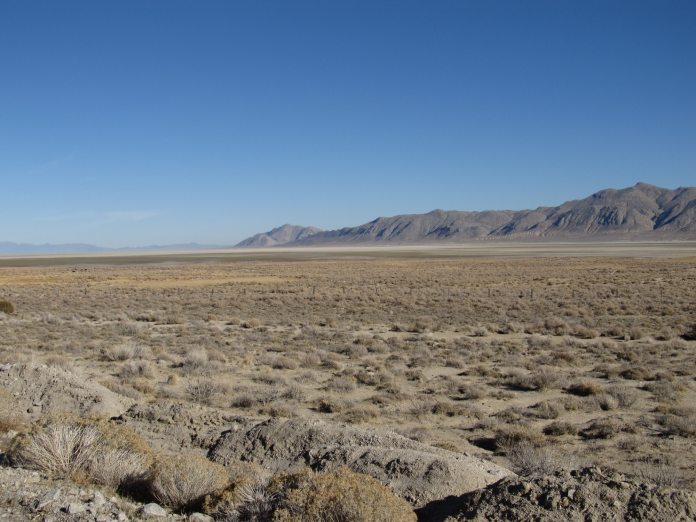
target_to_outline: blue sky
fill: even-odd
[[[427,211],[436,208],[471,210],[532,207],[557,204],[608,187],[623,187],[642,181],[670,187],[696,184],[696,1],[435,0],[197,1],[164,0],[72,1],[0,0],[0,241],[43,242],[85,242],[109,246],[195,242],[227,244],[286,222],[331,228],[359,224],[381,215]]]

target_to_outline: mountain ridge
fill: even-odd
[[[642,182],[620,189],[603,189],[585,198],[568,201],[559,205],[523,210],[450,211],[438,209],[422,214],[408,214],[386,217],[379,217],[361,225],[313,233],[297,239],[267,246],[306,246],[325,245],[451,243],[470,241],[515,240],[552,240],[696,239],[696,187],[663,188]]]
[[[285,224],[269,231],[256,234],[236,244],[235,247],[246,248],[253,248],[279,246],[292,242],[301,240],[323,231],[316,227],[308,227],[297,225]]]

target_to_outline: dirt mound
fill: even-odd
[[[182,450],[192,451],[206,451],[220,438],[220,433],[239,418],[227,415],[215,409],[193,404],[155,402],[150,404],[135,404],[114,420],[125,425],[146,439],[157,450],[175,453]]]
[[[528,478],[508,477],[482,490],[473,492],[461,497],[454,515],[445,520],[507,521],[514,520],[559,521],[585,522],[590,521],[696,521],[696,494],[690,491],[665,488],[638,480],[633,480],[615,471],[592,467],[568,472],[559,472],[554,475]],[[432,512],[420,514],[423,519],[444,520],[444,516]]]
[[[389,486],[400,496],[417,506],[451,495],[457,495],[483,487],[511,474],[508,470],[474,456],[449,451],[425,445],[393,433],[370,429],[360,429],[346,425],[330,424],[315,420],[285,419],[272,419],[262,422],[239,423],[223,434],[209,452],[209,458],[224,464],[234,460],[252,461],[270,469],[280,471],[307,465],[316,470],[324,471],[346,466],[354,471],[367,474]]]
[[[103,386],[84,377],[58,367],[43,365],[21,364],[0,364],[0,387],[13,395],[19,407],[33,418],[37,418],[43,415],[66,413],[99,417],[112,417],[126,410],[132,401],[114,393]]]

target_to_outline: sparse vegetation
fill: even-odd
[[[626,473],[652,473],[660,481],[659,466],[643,460],[680,456],[671,463],[680,484],[693,483],[696,457],[684,448],[695,439],[692,405],[696,399],[696,341],[687,334],[693,325],[693,301],[685,281],[694,260],[572,259],[407,259],[396,262],[376,260],[248,263],[96,267],[83,275],[62,267],[48,267],[40,284],[18,284],[31,281],[28,269],[3,269],[0,279],[22,312],[1,319],[0,364],[13,367],[0,373],[0,443],[19,464],[50,474],[100,484],[125,494],[151,496],[175,510],[199,508],[204,497],[227,496],[215,509],[250,519],[260,513],[279,512],[278,469],[265,470],[264,480],[232,476],[199,455],[240,418],[302,418],[396,431],[422,443],[467,453],[472,442],[497,463],[525,474],[541,474],[576,465],[573,455],[589,456],[596,464],[610,463]],[[39,417],[62,410],[100,417],[94,441],[84,423],[54,422],[55,428],[39,428]],[[54,396],[47,384],[31,384],[27,371],[41,365],[56,383],[70,374],[78,391]],[[317,486],[315,493],[295,491],[298,504],[315,510],[327,489]],[[142,434],[157,451],[138,443],[113,445],[113,441],[130,439],[133,430]],[[100,394],[89,394],[82,386],[100,385]],[[302,484],[334,480],[313,475]],[[155,456],[182,450],[180,458]]]

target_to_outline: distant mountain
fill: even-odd
[[[429,213],[381,217],[363,225],[315,233],[284,244],[292,246],[392,243],[397,244],[410,244],[440,242],[461,242],[475,240],[520,240],[651,239],[696,239],[696,187],[680,188],[673,190],[658,187],[644,183],[640,183],[622,190],[606,189],[580,200],[570,201],[556,207],[542,207],[532,210],[513,211],[509,210],[476,212],[435,210]]]
[[[32,255],[45,254],[72,254],[110,252],[153,251],[163,251],[213,249],[222,248],[226,247],[214,245],[206,245],[194,243],[166,245],[155,245],[139,247],[108,248],[87,244],[34,244],[7,242],[0,242],[0,255],[5,254],[28,254]]]
[[[570,238],[588,236],[649,236],[658,235],[666,237],[687,235],[696,236],[696,188],[665,189],[644,183],[639,183],[634,186],[620,190],[610,189],[603,190],[581,200],[567,202],[557,207],[542,208],[522,213],[508,223],[492,232],[491,236],[504,237],[566,237]]]
[[[321,229],[314,227],[308,227],[286,224],[269,231],[257,234],[246,239],[234,246],[239,247],[243,247],[252,248],[278,246],[307,239],[320,232]]]
[[[138,247],[126,247],[111,249],[110,250],[118,252],[119,251],[168,251],[205,250],[209,250],[229,248],[229,246],[210,244],[188,243],[184,243],[180,244],[158,245],[150,245]]]
[[[0,254],[40,254],[79,253],[100,252],[107,251],[108,249],[86,244],[32,244],[8,242],[0,242]]]

